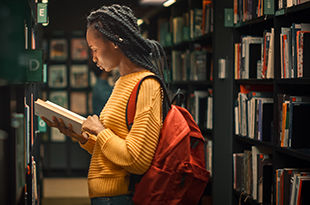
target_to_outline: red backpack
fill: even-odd
[[[134,193],[133,200],[135,205],[148,205],[167,204],[171,205],[180,204],[193,205],[198,203],[208,182],[210,174],[205,168],[205,141],[198,126],[193,119],[189,112],[184,108],[174,105],[172,105],[168,102],[170,108],[163,123],[158,144],[153,160],[149,169],[141,176],[140,181],[134,184]],[[163,82],[155,75],[145,77],[139,81],[132,92],[127,105],[126,112],[126,121],[129,131],[133,123],[136,107],[136,103],[140,86],[143,80],[147,78],[153,78],[159,81],[164,89]],[[163,89],[165,97],[169,100],[166,90]],[[131,180],[136,181],[131,176]]]

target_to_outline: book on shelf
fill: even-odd
[[[309,69],[305,69],[310,66],[309,64],[310,54],[309,50],[310,46],[310,24],[306,23],[294,23],[289,27],[282,27],[280,35],[280,56],[281,74],[281,78],[309,78],[310,74]]]
[[[309,197],[310,174],[309,169],[301,168],[280,168],[275,171],[275,194],[276,192],[275,200],[276,204],[291,205],[304,205],[309,204],[310,196]]]
[[[272,170],[271,151],[265,148],[260,147],[252,146],[250,150],[244,150],[244,152],[238,153],[233,153],[233,161],[234,181],[233,186],[235,190],[245,193],[252,196],[254,200],[261,204],[271,204],[272,198],[272,185],[273,181],[272,174]]]
[[[297,149],[300,148],[309,148],[309,144],[310,142],[308,138],[304,137],[304,133],[307,133],[307,117],[310,113],[310,98],[306,96],[293,96],[286,94],[278,94],[279,103],[278,107],[279,113],[279,132],[280,134],[279,143],[281,147],[289,147]]]
[[[56,104],[49,101],[44,101],[38,98],[35,102],[35,114],[38,116],[42,116],[51,121],[53,116],[58,117],[56,118],[61,118],[66,126],[72,125],[72,130],[77,133],[80,133],[83,121],[87,119],[86,118],[75,113]]]
[[[249,138],[261,141],[271,141],[272,132],[273,116],[273,100],[271,92],[263,92],[251,91],[247,93],[242,91],[238,93],[238,97],[235,106],[235,123],[239,125],[235,125],[235,134],[249,137]]]

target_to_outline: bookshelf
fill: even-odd
[[[89,70],[90,65],[89,52],[84,32],[79,30],[72,31],[52,30],[53,31],[44,33],[44,44],[46,52],[47,78],[42,90],[41,98],[45,100],[49,100],[74,112],[86,117],[90,114],[93,114],[92,107],[92,87],[96,80],[95,74]],[[85,151],[81,149],[78,143],[58,132],[57,129],[48,127],[46,132],[42,137],[42,145],[44,154],[43,163],[43,173],[45,177],[86,177],[90,160],[90,155]]]
[[[149,23],[148,28],[150,29],[148,38],[158,40],[165,49],[168,61],[168,69],[165,70],[165,78],[172,97],[179,88],[184,95],[184,99],[180,104],[189,110],[198,124],[207,142],[206,147],[207,168],[212,172],[212,158],[213,122],[213,69],[214,65],[213,46],[214,37],[213,28],[213,10],[212,1],[208,1],[207,6],[203,6],[203,0],[190,1],[186,0],[179,0],[168,8],[162,7],[158,9],[150,14],[146,14],[144,18],[147,18]],[[212,192],[211,190],[212,182],[210,182],[205,192],[206,195],[210,196]],[[205,25],[203,30],[201,25]]]
[[[304,175],[308,175],[310,153],[305,122],[308,111],[308,101],[306,100],[310,93],[309,87],[310,83],[308,76],[298,76],[298,72],[303,69],[307,72],[308,67],[304,67],[295,57],[309,58],[301,53],[297,56],[293,46],[309,50],[308,44],[300,44],[296,41],[307,37],[296,37],[295,26],[303,25],[300,30],[310,31],[306,24],[310,23],[310,2],[301,3],[292,1],[285,2],[280,0],[271,2],[273,12],[258,17],[254,15],[246,21],[236,21],[232,27],[228,28],[232,34],[233,41],[225,48],[230,49],[230,59],[233,63],[231,69],[235,71],[231,76],[233,88],[230,93],[233,97],[231,107],[233,115],[232,123],[227,126],[232,129],[230,135],[232,140],[230,145],[234,161],[225,162],[233,166],[232,174],[238,173],[231,178],[233,195],[229,204],[291,204],[301,204],[297,199],[301,199],[304,203],[308,203],[309,198],[299,183],[298,175],[302,170]],[[251,52],[255,52],[251,42],[247,44],[244,40],[247,36],[263,38],[259,54],[262,59],[254,66],[246,67],[246,57],[251,62]],[[242,187],[235,187],[234,177],[238,177],[242,169],[247,175]],[[264,72],[265,54],[271,60],[270,67],[266,64],[266,69],[270,69],[271,74],[268,78],[262,74]],[[246,72],[247,68],[249,73],[257,72],[256,77],[247,77],[236,75],[236,72]],[[234,15],[244,14],[233,1],[224,8],[237,8]],[[264,123],[263,116],[269,112],[271,121]],[[246,105],[237,99],[244,93]],[[265,50],[268,40],[272,47],[273,51]],[[309,179],[300,177],[304,184],[309,184]],[[239,51],[235,43],[240,43],[244,50]],[[292,191],[300,190],[300,195],[293,196]],[[260,138],[261,129],[267,128],[266,132],[262,131],[264,140]],[[268,32],[272,33],[274,42],[268,38]],[[217,146],[214,142],[215,158]],[[294,106],[303,104],[296,110]],[[249,92],[244,92],[243,88],[247,88]],[[241,111],[243,106],[247,111]],[[260,156],[262,159],[253,159]],[[242,118],[247,123],[242,123]],[[241,61],[241,65],[235,62]],[[244,160],[240,165],[240,159]],[[250,50],[246,51],[248,45]],[[242,155],[241,159],[237,158]]]
[[[1,98],[0,117],[0,125],[3,149],[1,149],[2,170],[0,171],[2,181],[1,190],[1,202],[5,204],[34,204],[40,202],[41,194],[41,169],[40,142],[38,126],[38,120],[34,113],[33,101],[37,98],[43,79],[43,53],[41,47],[41,35],[43,19],[39,19],[40,15],[36,12],[38,4],[33,1],[24,0],[22,1],[5,1],[0,3],[3,15],[1,19],[3,31],[1,37],[2,46],[0,52],[1,52],[0,91]],[[47,15],[46,10],[42,9],[41,14]],[[41,7],[44,4],[40,3]]]

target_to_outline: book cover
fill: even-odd
[[[84,88],[88,86],[88,66],[86,65],[72,65],[70,69],[70,83],[71,87],[76,88]]]
[[[63,88],[67,86],[67,70],[66,65],[50,65],[48,71],[48,83],[49,87],[54,88]]]
[[[74,38],[72,39],[71,40],[71,56],[72,60],[82,61],[83,60],[87,60],[88,58],[88,46],[86,40],[83,38]]]
[[[38,98],[35,102],[35,114],[38,116],[42,116],[51,121],[52,121],[52,117],[54,116],[63,120],[65,125],[68,126],[71,122],[73,131],[80,134],[83,121],[87,119],[77,114],[58,105],[49,101],[44,101]]]
[[[71,92],[70,95],[70,110],[73,112],[83,115],[87,114],[87,93],[83,92]]]
[[[66,60],[67,58],[68,47],[66,39],[52,39],[50,42],[50,50],[49,48],[50,56],[49,54],[50,60],[61,61]]]

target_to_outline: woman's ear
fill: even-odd
[[[114,42],[113,44],[115,49],[119,48],[118,47],[118,44],[117,46]]]

